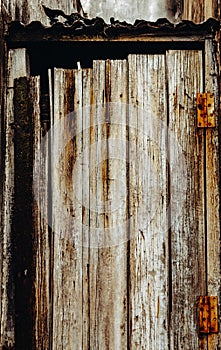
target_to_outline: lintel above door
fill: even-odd
[[[93,19],[83,18],[75,21],[70,25],[58,21],[51,26],[47,27],[40,22],[32,22],[26,26],[20,22],[16,21],[8,23],[5,29],[5,38],[10,48],[11,47],[21,46],[25,47],[31,43],[48,42],[86,42],[90,41],[97,42],[114,42],[118,41],[137,42],[181,42],[201,42],[208,38],[214,37],[215,33],[219,30],[220,26],[219,22],[212,18],[200,24],[196,24],[190,21],[185,20],[175,24],[171,23],[165,18],[158,19],[155,23],[143,20],[137,20],[132,24],[118,21],[113,18],[110,19],[110,24],[105,23],[102,18],[97,17]]]

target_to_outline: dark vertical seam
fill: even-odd
[[[126,167],[127,185],[127,350],[130,350],[131,336],[131,322],[130,301],[130,290],[131,280],[130,259],[130,241],[131,237],[130,230],[130,152],[130,132],[129,107],[130,109],[129,102],[129,63],[127,59],[127,117],[126,115],[127,121],[126,123],[127,127],[127,160],[126,164],[127,168]]]
[[[53,135],[52,131],[54,120],[54,109],[54,71],[55,70],[51,69],[51,87],[52,91],[51,101],[52,109],[49,116],[50,120],[50,128],[48,134],[48,178],[48,227],[49,243],[49,268],[50,272],[49,276],[49,300],[50,306],[49,319],[50,317],[49,326],[49,346],[50,350],[54,349],[53,348],[53,316],[54,310],[53,306],[54,298],[54,268],[54,235],[52,225],[52,214],[53,216],[52,207],[52,152],[51,139]]]

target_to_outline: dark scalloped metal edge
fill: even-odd
[[[7,35],[9,39],[15,35],[20,34],[24,35],[32,33],[32,34],[36,33],[40,35],[48,34],[52,36],[54,35],[65,36],[69,35],[78,37],[85,36],[91,37],[96,36],[101,36],[108,39],[124,36],[154,35],[194,35],[198,35],[206,33],[213,33],[220,29],[220,22],[212,18],[210,18],[204,22],[197,24],[191,21],[184,20],[176,24],[171,23],[165,18],[161,18],[154,22],[142,20],[136,20],[133,25],[126,22],[115,21],[112,17],[111,20],[111,24],[107,24],[102,18],[97,17],[86,21],[80,20],[75,21],[72,25],[68,26],[63,23],[59,22],[56,23],[51,26],[45,26],[39,21],[32,22],[27,25],[17,21],[14,21],[8,24],[8,31]]]

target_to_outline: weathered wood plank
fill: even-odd
[[[83,342],[82,349],[86,350],[90,348],[90,292],[90,236],[90,168],[90,117],[91,109],[92,75],[92,69],[84,69],[82,73],[83,74],[82,81],[82,248],[83,250],[82,255],[83,283],[82,310],[83,314],[82,327],[82,332]]]
[[[14,304],[14,290],[12,273],[11,260],[12,249],[11,244],[11,231],[12,217],[11,217],[13,205],[14,191],[14,132],[15,128],[14,121],[14,107],[13,103],[14,93],[14,79],[24,76],[28,76],[28,63],[26,57],[26,49],[17,49],[15,50],[10,50],[8,54],[8,77],[7,92],[5,104],[5,117],[4,124],[5,146],[4,171],[3,188],[3,197],[1,221],[1,230],[2,234],[1,245],[1,278],[1,319],[0,346],[14,346],[15,339],[14,328],[15,317]]]
[[[82,71],[67,71],[60,69],[55,69],[54,90],[55,101],[54,108],[54,118],[52,148],[53,157],[52,162],[52,228],[54,235],[54,248],[53,297],[53,349],[70,349],[82,347],[82,244],[81,219],[82,215],[81,200],[77,197],[81,192],[76,187],[81,185],[82,168],[80,162],[77,162],[81,151],[82,145],[81,135],[82,127],[82,109],[78,107],[82,105]]]
[[[204,7],[205,1],[203,0],[199,0],[197,3],[197,7],[195,2],[190,0],[191,1],[184,1],[183,4],[183,13],[182,18],[185,19],[191,20],[198,23],[204,21],[205,18],[204,13]],[[211,4],[211,0],[207,1]]]
[[[109,317],[109,324],[110,340],[109,348],[125,349],[127,346],[127,251],[128,229],[127,200],[127,165],[128,161],[127,156],[128,145],[127,138],[127,103],[128,101],[127,60],[112,60],[106,62],[106,102],[108,103],[106,110],[106,118],[104,127],[106,132],[107,142],[107,160],[104,159],[102,171],[103,171],[104,193],[104,239],[100,262],[106,267],[101,270],[101,284],[103,279],[106,285],[102,292],[103,296],[103,308],[107,308],[108,312],[112,311]],[[108,315],[104,316],[102,311],[103,323]]]
[[[114,138],[118,138],[125,143],[126,119],[126,112],[122,109],[121,101],[125,102],[127,97],[126,93],[127,71],[125,62],[111,61],[106,68],[104,61],[95,61],[93,67],[93,99],[91,119],[90,170],[90,288],[90,349],[126,348],[127,339],[126,298],[126,250],[125,237],[127,233],[117,229],[123,214],[125,220],[125,202],[126,193],[124,184],[121,191],[120,203],[116,204],[117,189],[119,189],[118,177],[121,173],[124,182],[126,182],[126,165],[124,160],[122,167],[118,166],[113,169],[113,164],[117,159],[111,159],[110,154]],[[121,110],[122,126],[111,125],[118,116]],[[105,104],[105,99],[113,98],[115,103],[115,109]],[[118,233],[123,235],[120,244]],[[112,90],[112,96],[108,95]],[[121,227],[125,227],[123,221]],[[120,106],[120,110],[116,109]]]
[[[130,321],[131,325],[130,334],[130,349],[164,349],[168,347],[168,264],[169,260],[168,253],[167,224],[167,178],[166,127],[167,106],[166,97],[165,61],[164,55],[145,55],[130,55],[129,60],[129,190],[130,232]]]
[[[103,217],[100,213],[101,209],[101,205],[99,196],[102,189],[102,176],[99,156],[100,152],[104,157],[106,150],[106,146],[101,149],[101,142],[105,140],[105,136],[102,135],[102,126],[105,122],[105,112],[103,107],[105,88],[105,61],[96,61],[93,65],[93,75],[92,79],[93,83],[92,90],[92,101],[90,121],[90,189],[89,187],[90,195],[90,257],[89,264],[90,304],[90,348],[94,349],[99,348],[100,336],[99,327],[102,326],[99,322],[99,298],[97,294],[99,291],[98,284],[99,286],[99,235],[102,239],[102,228],[104,228]],[[102,336],[102,344],[105,339],[105,333]]]
[[[33,102],[31,99],[30,81],[25,77],[21,77],[15,80],[14,95],[14,123],[15,127],[14,140],[14,196],[12,218],[12,243],[13,251],[12,260],[13,272],[14,290],[15,296],[14,300],[15,304],[15,342],[17,348],[28,349],[33,347],[33,331],[32,326],[34,317],[33,312],[35,302],[33,286],[35,277],[33,255],[34,251],[33,236],[34,225],[33,218],[33,138]]]
[[[183,19],[187,19],[195,22],[198,23],[202,22],[207,19],[211,17],[218,18],[216,19],[220,18],[220,1],[218,0],[200,0],[197,2],[197,6],[196,7],[196,2],[193,0],[189,0],[187,1],[183,1],[183,13],[182,17]]]
[[[196,130],[195,96],[197,92],[203,89],[202,51],[167,51],[167,57],[169,108],[169,136],[170,196],[171,218],[171,252],[172,274],[172,300],[171,325],[170,329],[171,335],[171,349],[207,349],[207,341],[206,337],[199,338],[198,331],[198,319],[196,311],[197,296],[206,294],[205,230],[204,189],[204,137],[203,130]]]
[[[36,348],[38,349],[42,348],[46,350],[49,350],[50,322],[50,241],[48,225],[48,176],[49,170],[48,147],[48,137],[45,133],[41,125],[40,108],[40,77],[31,78],[31,98],[33,102],[33,123],[34,127],[33,134],[33,191],[34,197],[33,210],[34,228],[35,236],[33,237],[34,247],[34,254],[36,274],[34,286],[35,288],[35,323],[35,333],[34,331]]]
[[[208,295],[220,296],[220,284],[221,280],[220,267],[220,201],[219,178],[220,174],[219,167],[220,148],[219,143],[219,117],[218,112],[219,108],[218,67],[217,57],[213,41],[206,40],[205,45],[205,90],[214,94],[215,98],[216,122],[216,128],[206,130],[206,196],[207,229],[207,263]],[[219,349],[221,345],[221,335],[208,335],[208,350],[212,350]]]

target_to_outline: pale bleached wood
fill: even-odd
[[[167,218],[167,168],[166,135],[167,110],[166,91],[165,62],[165,55],[130,55],[129,60],[129,182],[130,243],[130,322],[131,326],[130,333],[130,349],[164,349],[169,347],[168,330],[168,267],[169,259],[168,255]]]
[[[61,127],[59,127],[59,119],[64,117],[64,70],[55,70],[54,73],[55,78],[53,82],[54,86],[54,90],[52,99],[54,104],[53,106],[54,112],[52,117],[51,134],[51,186],[52,190],[51,194],[52,206],[52,226],[53,244],[52,248],[53,252],[53,268],[52,272],[53,280],[53,286],[52,290],[53,300],[53,309],[52,332],[53,339],[52,340],[52,349],[58,349],[61,343],[63,318],[62,304],[62,262],[61,249],[62,227],[60,227],[60,221],[61,223],[63,213],[62,208],[62,202],[60,198],[62,195],[59,190],[58,183],[59,185],[59,177],[58,170],[55,165],[60,155],[59,152],[59,147],[61,147],[63,138],[64,130],[61,131]],[[60,230],[61,232],[61,238],[60,235]]]
[[[116,148],[121,158],[118,141],[124,144],[123,157],[125,156],[126,114],[125,105],[127,98],[127,75],[126,62],[109,62],[105,68],[105,61],[95,61],[93,67],[93,100],[91,118],[90,173],[90,295],[90,348],[95,349],[126,348],[127,340],[127,326],[126,273],[126,247],[127,233],[125,229],[126,211],[126,166],[125,159],[111,159],[111,151],[113,154],[113,140],[116,139]],[[109,98],[113,99],[113,105],[104,105]],[[123,187],[119,182],[122,175]],[[120,121],[115,126],[116,118]],[[106,88],[105,85],[105,75],[106,77]]]
[[[51,271],[53,280],[52,295],[53,300],[52,313],[53,317],[51,325],[52,329],[52,348],[56,349],[56,343],[60,344],[60,338],[58,341],[59,334],[58,329],[62,331],[62,324],[63,320],[62,313],[62,304],[60,292],[62,291],[61,278],[61,266],[62,262],[60,256],[60,251],[59,236],[58,232],[60,231],[59,224],[59,220],[57,224],[54,218],[54,212],[61,221],[61,216],[60,211],[58,204],[60,201],[59,194],[56,186],[53,191],[54,183],[58,183],[58,178],[57,169],[54,167],[58,157],[58,151],[56,147],[62,143],[58,127],[55,126],[59,121],[59,114],[61,109],[62,113],[61,117],[64,118],[63,105],[64,107],[64,94],[59,92],[63,92],[64,76],[63,70],[57,70],[51,73],[52,77],[52,84],[51,84],[54,88],[51,99],[53,104],[52,108],[51,127],[51,186],[52,216],[51,220],[52,230],[53,244],[51,248],[52,250],[53,261],[52,262],[52,271]],[[60,97],[55,99],[55,94],[54,91],[58,92],[56,95]],[[55,75],[55,79],[53,79],[53,75]]]
[[[28,76],[30,75],[30,67],[29,59],[27,54],[26,49],[21,48],[19,49],[15,49],[9,50],[8,56],[8,60],[7,65],[8,65],[7,84],[7,88],[9,89],[14,87],[14,79],[21,77]]]
[[[41,126],[40,113],[40,77],[36,77],[31,79],[31,97],[33,105],[33,123],[34,127],[33,134],[33,198],[33,214],[35,234],[33,241],[35,249],[34,253],[36,273],[35,282],[35,308],[33,311],[35,322],[35,329],[34,329],[36,349],[49,349],[50,321],[50,240],[48,226],[48,173],[49,169],[48,154],[48,134],[45,135]]]
[[[101,166],[99,158],[99,148],[97,149],[105,139],[105,135],[102,135],[102,126],[105,122],[105,111],[103,108],[103,100],[105,89],[105,61],[95,61],[93,64],[92,91],[90,123],[90,185],[89,189],[90,193],[90,249],[89,272],[89,279],[90,288],[89,286],[90,300],[90,333],[89,348],[94,349],[99,349],[101,333],[98,328],[103,326],[99,322],[99,291],[98,287],[100,283],[99,280],[99,269],[101,268],[99,265],[99,235],[102,234],[102,228],[104,228],[104,220],[103,215],[100,214],[100,205],[101,200],[99,196],[102,190],[102,181]],[[104,156],[107,148],[103,146],[103,151],[101,148],[100,152]],[[106,336],[108,339],[108,333],[102,335],[102,344]]]
[[[218,80],[219,73],[218,72],[218,63],[214,43],[210,40],[206,40],[205,45],[205,90],[214,93],[215,98],[216,120],[216,127],[213,129],[207,129],[206,132],[206,195],[207,223],[207,261],[208,295],[220,296],[220,290],[221,276],[220,271],[220,201],[219,178],[220,174],[219,167],[219,159],[220,155],[219,142],[219,116],[218,112],[220,99],[219,95]],[[212,350],[219,349],[221,345],[221,339],[220,334],[209,335],[208,340],[208,350]]]
[[[85,350],[89,349],[90,335],[90,263],[90,191],[90,122],[91,102],[92,80],[92,69],[84,69],[82,73],[83,74],[82,81],[82,250],[83,248],[82,257],[83,280],[82,311],[83,315],[82,326],[82,335],[83,339],[82,344],[82,349]]]
[[[102,329],[109,328],[109,336],[110,344],[108,348],[125,349],[127,345],[127,251],[128,229],[127,204],[127,167],[128,163],[127,154],[128,147],[127,136],[127,104],[128,100],[127,61],[110,60],[106,62],[106,102],[108,102],[105,125],[107,141],[107,160],[104,160],[103,166],[104,202],[104,234],[103,248],[101,252],[100,264],[105,266],[101,271],[101,285],[103,280],[105,284],[101,294],[103,311],[100,312],[101,322],[104,323],[109,319],[107,325]]]
[[[52,165],[52,228],[54,236],[54,240],[53,303],[53,349],[66,349],[81,348],[82,344],[82,249],[81,198],[78,198],[80,192],[77,186],[81,187],[81,181],[82,171],[81,164],[78,159],[82,146],[81,136],[82,126],[82,109],[78,107],[82,105],[82,71],[67,71],[60,69],[55,69],[54,90],[55,101],[54,106],[54,121],[52,137],[52,152],[53,156]]]
[[[1,327],[0,346],[14,346],[15,337],[14,330],[14,306],[13,283],[13,278],[11,274],[11,215],[13,206],[14,184],[14,145],[13,141],[14,135],[14,109],[13,105],[14,91],[14,79],[24,76],[28,76],[28,63],[26,57],[26,49],[16,49],[14,50],[10,50],[8,54],[8,69],[6,97],[5,105],[6,107],[4,131],[5,139],[5,156],[4,163],[3,196],[1,224],[2,231],[1,248],[1,270],[0,279],[2,288],[1,289]]]
[[[196,93],[203,90],[203,64],[201,51],[168,51],[167,56],[169,107],[169,129],[170,185],[171,227],[172,296],[171,328],[171,349],[207,349],[207,341],[206,336],[200,337],[198,331],[197,300],[200,295],[204,295],[206,291],[205,233],[204,186],[204,131],[196,128],[196,116],[195,101]]]

